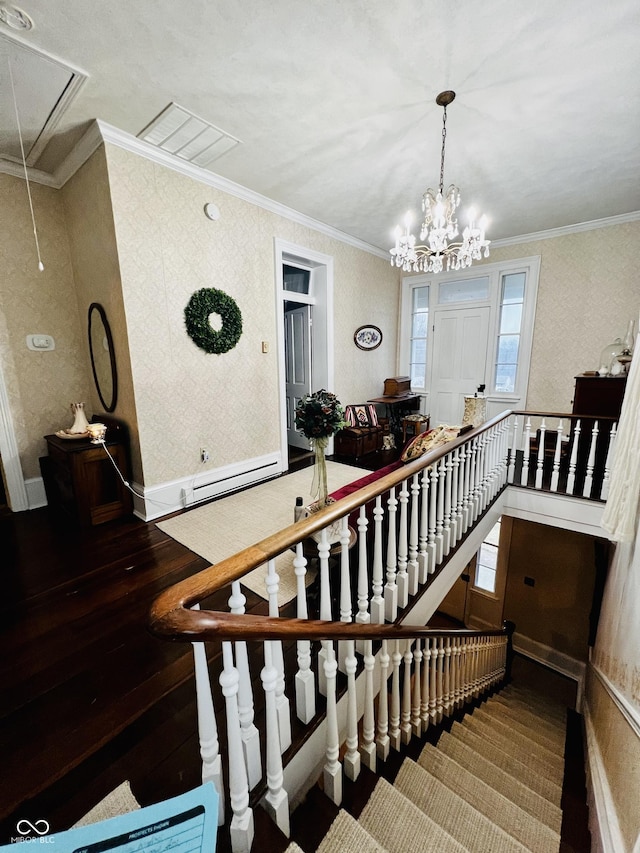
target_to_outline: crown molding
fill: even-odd
[[[103,138],[97,121],[92,121],[88,128],[69,154],[54,173],[54,177],[56,188],[62,188],[67,182],[84,164],[103,143]]]
[[[635,211],[626,214],[622,214],[596,220],[589,221],[528,234],[495,240],[491,240],[491,247],[495,248],[554,238],[626,223],[640,220],[640,211]]]

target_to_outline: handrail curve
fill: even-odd
[[[465,433],[338,501],[231,556],[223,561],[179,582],[161,593],[153,602],[148,623],[149,631],[162,638],[182,642],[222,639],[254,638],[279,639],[339,639],[394,638],[428,636],[431,629],[394,625],[368,625],[350,623],[252,616],[191,608],[202,600],[290,548],[423,470],[432,466],[447,454],[506,420],[513,413],[509,409]],[[491,633],[484,631],[464,634],[470,636]]]

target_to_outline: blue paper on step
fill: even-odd
[[[51,853],[143,853],[165,853],[170,850],[176,853],[215,853],[218,817],[218,793],[210,782],[174,798],[103,821],[52,835],[41,835],[40,831],[48,821],[40,819],[27,826],[28,821],[20,821],[20,837],[12,840],[30,843],[36,849],[47,850]],[[15,844],[0,847],[0,851],[16,850]]]

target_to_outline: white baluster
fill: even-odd
[[[356,613],[355,620],[358,624],[370,624],[369,601],[369,588],[367,554],[367,537],[368,521],[364,504],[359,510],[358,523],[358,570],[357,593],[358,612]],[[361,640],[356,642],[356,650],[361,654],[365,654],[366,641]]]
[[[592,430],[589,453],[587,463],[587,467],[583,491],[583,497],[591,497],[591,493],[593,482],[593,475],[595,458],[596,446],[599,432],[598,421],[595,421]]]
[[[559,475],[563,433],[564,428],[562,419],[560,419],[558,424],[552,471],[551,485],[550,487],[552,492],[557,492],[558,488]]]
[[[419,507],[419,497],[420,493],[419,474],[417,473],[413,475],[411,483],[411,507],[409,533],[409,549],[407,570],[408,574],[408,593],[412,596],[418,592],[419,578],[418,549]]]
[[[445,473],[444,492],[443,536],[443,557],[448,555],[450,551],[452,534],[451,527],[452,480],[452,456],[450,452],[443,460]]]
[[[374,773],[376,769],[375,719],[374,702],[374,676],[375,658],[373,654],[371,640],[364,640],[364,678],[365,682],[364,693],[364,704],[362,726],[362,742],[360,748],[360,755],[366,767]]]
[[[229,786],[232,815],[230,827],[231,843],[234,853],[249,853],[254,838],[254,823],[252,810],[249,806],[249,794],[246,767],[244,760],[237,699],[239,676],[233,664],[232,642],[222,642],[223,662],[223,670],[219,678],[225,700],[227,729],[227,746],[229,766]]]
[[[274,662],[275,641],[266,640],[264,644],[264,667],[261,672],[261,676],[265,697],[267,790],[262,803],[265,809],[282,832],[288,837],[290,835],[288,795],[283,786],[283,769],[281,753],[280,732],[276,702],[276,694],[278,678],[278,672]]]
[[[219,797],[217,825],[221,826],[224,822],[224,791],[217,725],[213,702],[205,643],[192,643],[194,657],[195,679],[197,702],[198,736],[202,761],[202,783],[212,781]],[[200,609],[197,605],[192,609]]]
[[[436,657],[436,705],[435,722],[439,723],[443,720],[444,712],[444,659],[445,655],[443,638],[438,638],[437,642]]]
[[[454,547],[461,535],[461,528],[459,527],[457,514],[458,500],[459,475],[460,463],[460,451],[457,447],[450,455],[452,464],[451,479],[451,517],[450,521],[451,527],[450,546]]]
[[[601,500],[606,501],[608,498],[610,483],[610,474],[616,437],[617,428],[617,424],[613,423],[610,431],[609,444],[606,458],[604,475],[601,489],[600,498]]]
[[[578,448],[580,440],[581,428],[581,422],[578,418],[574,431],[572,448],[570,458],[568,479],[567,482],[567,494],[572,495],[574,494],[575,486],[575,481],[577,458]]]
[[[531,423],[530,417],[527,417],[523,433],[523,460],[520,484],[524,486],[528,484],[529,467],[530,447]]]
[[[544,451],[546,431],[546,421],[543,417],[541,423],[539,430],[539,437],[537,457],[535,481],[535,489],[542,489],[544,456]]]
[[[395,495],[395,486],[389,490],[388,507],[388,531],[386,573],[387,580],[384,591],[385,605],[385,619],[390,622],[394,622],[397,616],[398,601],[397,574],[397,533],[396,528],[397,502]]]
[[[430,722],[431,677],[431,642],[430,638],[425,638],[423,642],[422,665],[421,705],[420,706],[421,728],[422,733],[426,732]]]
[[[388,641],[383,639],[379,656],[380,668],[380,687],[378,695],[378,714],[376,744],[377,757],[386,762],[390,749],[389,726],[388,699],[388,681],[390,658],[388,650]]]
[[[297,640],[297,654],[298,670],[295,677],[296,709],[297,716],[304,724],[309,723],[316,713],[315,694],[315,677],[311,665],[311,644],[309,640]],[[297,618],[307,620],[308,616],[305,578],[307,561],[304,556],[302,543],[297,543],[296,548],[296,555],[293,562],[297,585]]]
[[[446,468],[444,458],[437,463],[439,482],[438,486],[436,526],[436,533],[435,537],[436,545],[436,566],[442,563],[444,547],[444,506],[445,488]]]
[[[320,620],[332,621],[329,563],[329,557],[330,547],[328,541],[326,527],[321,531],[320,540],[318,544],[318,554],[320,577]],[[328,641],[323,640],[318,655],[318,687],[320,694],[327,696],[326,671]]]
[[[437,519],[437,488],[438,478],[437,463],[428,468],[430,479],[430,491],[429,524],[427,550],[429,566],[429,574],[435,573],[437,553],[436,533]]]
[[[239,676],[238,697],[238,707],[244,756],[247,768],[249,788],[253,789],[260,781],[262,777],[262,766],[260,752],[260,740],[258,730],[254,724],[254,703],[247,648],[247,643],[243,641],[235,641],[235,661]],[[232,586],[232,594],[228,602],[231,613],[240,615],[245,613],[246,598],[241,592],[240,581],[233,581]]]
[[[412,643],[411,639],[404,641],[404,651],[403,655],[404,665],[404,674],[402,691],[401,714],[401,724],[400,726],[402,743],[407,744],[410,742],[412,735],[412,704],[411,681],[411,672],[413,660]]]
[[[372,586],[371,619],[372,623],[377,624],[384,624],[383,574],[383,562],[382,558],[383,538],[383,532],[382,527],[384,514],[381,496],[377,496],[375,501],[374,512],[374,548],[372,574]]]
[[[341,518],[340,526],[341,562],[340,585],[340,621],[348,623],[352,622],[351,595],[349,557],[349,539],[348,516]],[[348,642],[344,641],[339,641],[338,646],[339,652],[338,656],[339,664],[339,668],[341,672],[346,672],[346,657],[348,653]]]
[[[325,655],[326,659],[324,663],[326,687],[326,761],[323,772],[324,788],[325,793],[336,805],[340,805],[342,801],[342,767],[338,759],[340,743],[337,716],[336,691],[336,683],[337,665],[333,642],[326,640]]]
[[[510,444],[508,448],[508,467],[507,478],[509,483],[514,483],[516,455],[517,440],[519,421],[518,415],[511,415],[509,421],[509,435],[511,435]]]
[[[392,749],[399,751],[401,743],[400,717],[401,713],[400,680],[400,667],[402,660],[402,654],[400,650],[400,641],[396,639],[393,643],[394,650],[391,656],[392,668],[391,698],[389,720],[389,735]]]
[[[422,733],[422,666],[421,668],[423,658],[422,645],[420,640],[416,640],[413,653],[414,665],[413,686],[411,716],[411,729],[414,736],[420,737]]]
[[[476,439],[471,439],[465,446],[465,464],[464,485],[463,508],[463,531],[467,531],[471,522],[471,496],[473,488],[474,449]]]
[[[408,603],[408,593],[409,577],[407,572],[408,558],[408,521],[407,512],[409,492],[407,486],[407,480],[404,480],[400,487],[399,496],[400,514],[397,553],[397,567],[398,607],[405,608]]]
[[[462,677],[463,679],[462,666],[463,662],[461,641],[456,638],[452,643],[452,656],[451,660],[453,687],[453,693],[452,704],[454,709],[459,709],[462,705]]]
[[[445,716],[450,716],[452,709],[452,691],[451,668],[451,642],[450,638],[446,638],[444,645],[443,674],[443,712]]]
[[[360,774],[360,754],[358,750],[358,723],[357,696],[355,676],[357,665],[355,654],[355,644],[353,640],[346,641],[348,648],[346,659],[347,689],[347,717],[346,750],[344,757],[344,768],[346,776],[354,782]]]
[[[429,561],[427,548],[428,538],[429,514],[429,469],[422,470],[421,487],[420,513],[419,534],[419,549],[418,560],[419,584],[422,585],[427,582],[429,567]]]
[[[276,689],[276,704],[280,734],[280,742],[283,753],[291,744],[290,704],[285,692],[285,685],[284,662],[282,641],[274,641],[272,648],[274,665],[278,674]],[[275,559],[270,559],[267,564],[268,568],[265,583],[268,592],[269,608],[269,617],[274,618],[279,618],[278,592],[279,588],[279,577],[275,568]]]

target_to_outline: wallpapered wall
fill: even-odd
[[[111,145],[106,149],[124,304],[126,313],[144,482],[146,487],[279,450],[280,441],[276,325],[274,236],[334,257],[335,391],[343,403],[356,402],[381,392],[384,378],[395,373],[398,279],[387,262]],[[185,331],[183,310],[193,292],[203,287],[217,287],[235,299],[243,315],[243,333],[236,347],[223,355],[208,354],[196,347]],[[353,330],[364,323],[374,323],[382,328],[385,340],[378,350],[362,353],[353,343]],[[222,212],[216,223],[203,216],[204,203],[213,201]],[[208,448],[212,457],[207,467],[200,464],[200,447]],[[261,352],[262,340],[270,343],[268,354]]]
[[[72,402],[89,401],[93,383],[84,344],[84,321],[77,299],[62,195],[59,191],[33,184],[31,188],[44,271],[38,269],[27,195],[24,180],[0,174],[0,297],[0,366],[3,372],[24,478],[40,477],[38,459],[47,452],[43,436],[71,426],[74,420],[68,405]],[[50,334],[55,340],[55,350],[50,352],[33,352],[26,347],[26,334]]]

